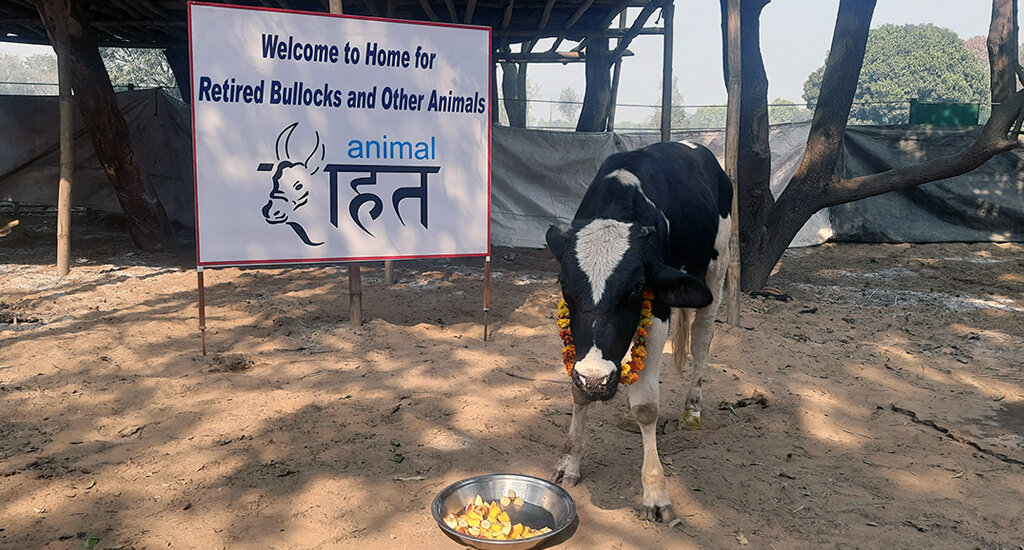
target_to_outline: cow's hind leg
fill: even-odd
[[[723,284],[729,259],[728,240],[731,221],[726,217],[720,224],[716,244],[716,249],[720,255],[710,263],[705,280],[714,297],[712,303],[695,311],[690,332],[690,350],[693,356],[694,371],[693,378],[684,403],[684,411],[679,420],[680,426],[686,429],[697,430],[701,429],[701,412],[702,388],[707,370],[707,358],[714,331],[714,322],[722,298]]]
[[[651,327],[648,332],[647,355],[644,370],[640,372],[638,380],[629,389],[629,398],[630,410],[640,427],[643,440],[643,463],[641,472],[643,489],[642,512],[645,519],[656,521],[671,522],[675,516],[667,489],[662,465],[658,454],[656,440],[657,423],[659,412],[659,385],[661,358],[668,331],[668,322],[653,318]]]
[[[563,456],[556,465],[551,480],[565,487],[571,487],[576,485],[580,478],[580,463],[584,448],[584,428],[588,409],[591,404],[574,385],[571,384],[574,403],[572,417]]]

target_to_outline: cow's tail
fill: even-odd
[[[682,308],[678,308],[673,311],[672,320],[672,331],[673,336],[672,347],[673,364],[677,372],[681,375],[683,375],[687,362],[690,351],[690,330],[693,320],[693,310]]]

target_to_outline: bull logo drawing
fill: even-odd
[[[260,163],[256,171],[265,172],[273,172],[273,185],[267,202],[262,209],[262,213],[267,223],[273,225],[284,224],[290,227],[307,246],[321,246],[323,242],[313,242],[300,222],[301,209],[307,204],[312,186],[312,178],[320,169],[325,157],[325,145],[320,142],[318,132],[314,132],[316,141],[312,150],[302,161],[301,157],[293,158],[289,150],[289,142],[299,122],[295,122],[284,129],[278,136],[275,147],[277,163]]]

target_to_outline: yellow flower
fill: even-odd
[[[562,329],[567,329],[569,326],[570,322],[568,318],[560,318],[557,322],[557,326]]]

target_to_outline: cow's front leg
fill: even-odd
[[[552,477],[552,481],[564,487],[572,487],[578,484],[580,477],[580,464],[584,448],[584,442],[583,437],[587,411],[592,402],[585,397],[582,392],[572,385],[573,404],[574,402],[572,417],[563,456],[557,463]]]
[[[657,449],[656,436],[660,397],[659,382],[662,353],[668,330],[668,322],[654,318],[648,332],[647,355],[644,370],[639,373],[639,378],[629,389],[629,397],[630,409],[640,428],[643,439],[643,461],[641,477],[643,487],[642,514],[645,519],[656,521],[671,522],[675,516],[667,488],[663,469]]]

